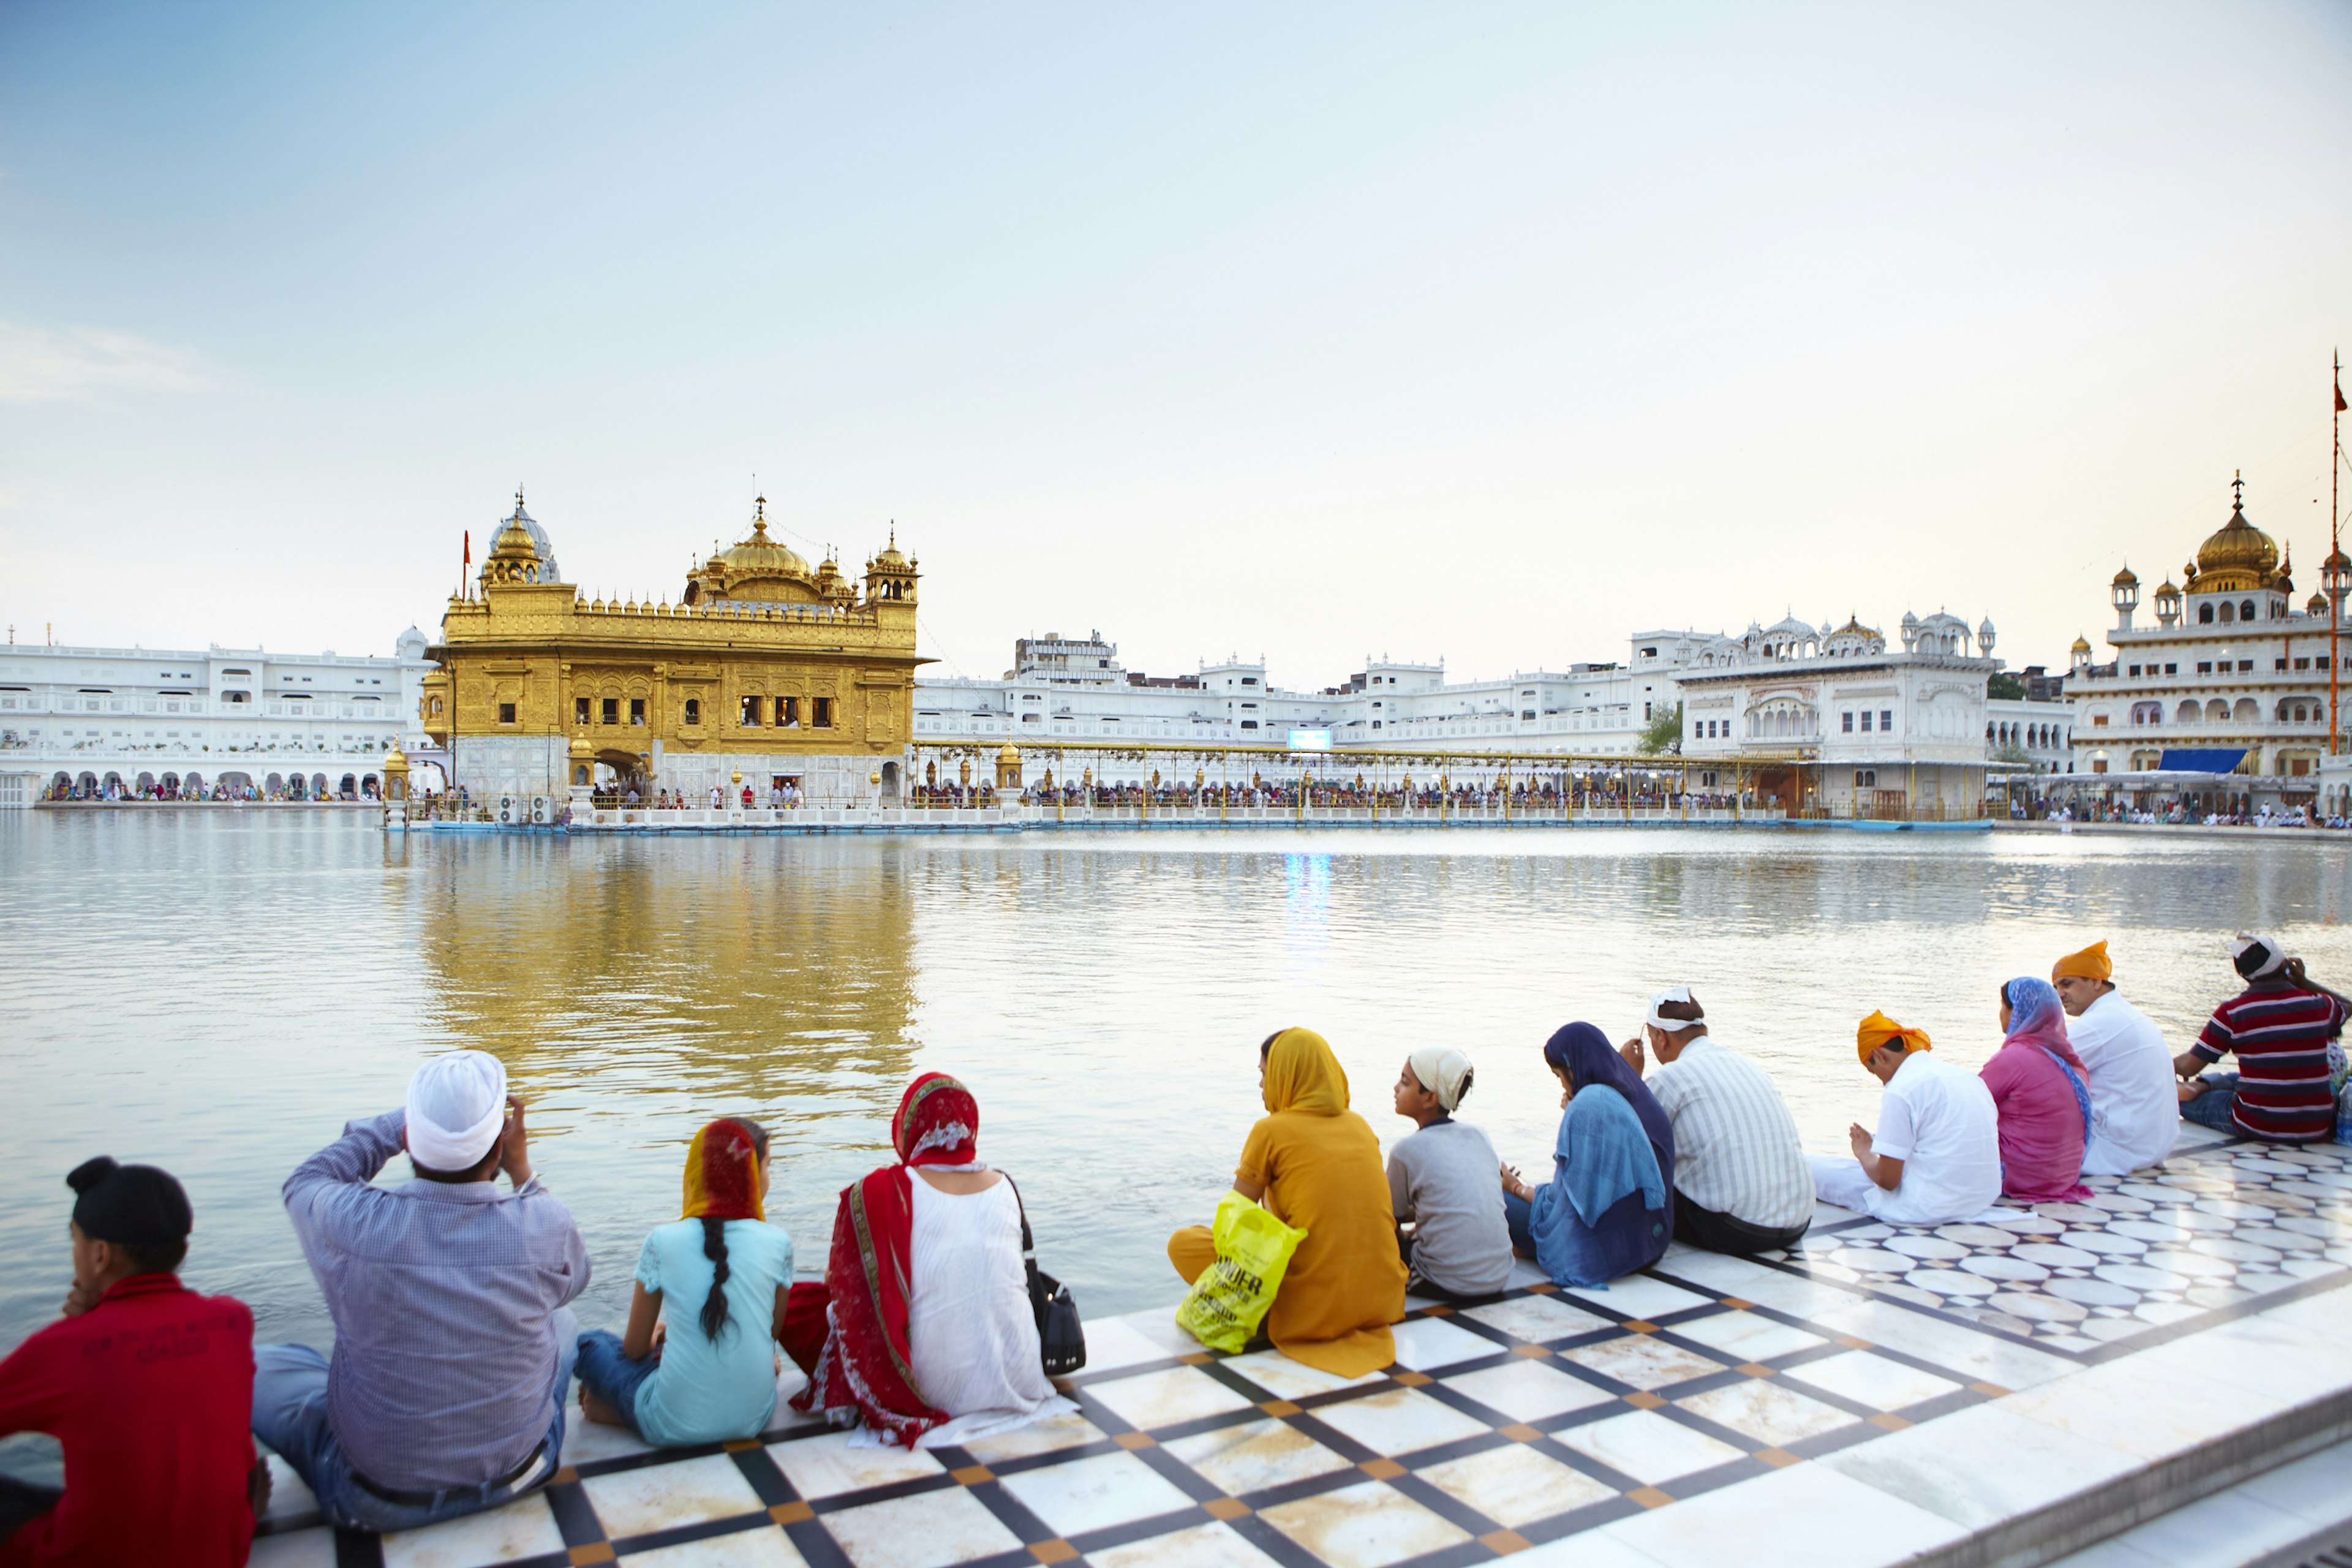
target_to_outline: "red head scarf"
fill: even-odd
[[[893,1144],[902,1162],[908,1165],[968,1164],[977,1161],[976,1142],[979,1117],[975,1099],[961,1082],[947,1074],[935,1072],[919,1076],[909,1085],[891,1122]]]
[[[716,1121],[697,1131],[689,1146],[684,1169],[682,1217],[726,1220],[764,1220],[756,1140],[749,1129],[732,1119]]]
[[[890,1443],[911,1447],[922,1434],[950,1418],[929,1405],[914,1379],[908,1337],[913,1165],[963,1165],[976,1162],[977,1106],[969,1090],[949,1074],[928,1073],[911,1082],[891,1121],[892,1143],[902,1163],[878,1169],[842,1192],[824,1285],[796,1284],[789,1292],[783,1347],[810,1375],[810,1384],[791,1401],[796,1411],[822,1413],[836,1422],[861,1421]]]

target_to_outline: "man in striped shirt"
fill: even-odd
[[[2188,1082],[2182,1087],[2181,1116],[2200,1125],[2274,1142],[2299,1143],[2328,1141],[2334,1137],[2336,1118],[2326,1049],[2329,1039],[2341,1034],[2352,1006],[2345,996],[2307,979],[2301,959],[2287,957],[2273,937],[2240,934],[2232,943],[2233,964],[2248,987],[2216,1008],[2194,1046],[2175,1059],[2175,1068]],[[2196,1076],[2233,1050],[2238,1057],[2239,1073]]]
[[[1790,1246],[1805,1233],[1814,1212],[1814,1183],[1793,1119],[1768,1076],[1751,1061],[1708,1037],[1702,1008],[1686,986],[1676,986],[1654,997],[1643,1034],[1657,1064],[1644,1079],[1671,1121],[1675,1142],[1675,1239],[1709,1250],[1742,1256]],[[1638,1074],[1644,1070],[1644,1042],[1634,1039],[1620,1048]]]

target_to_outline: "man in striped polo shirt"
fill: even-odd
[[[2284,1144],[2332,1140],[2336,1121],[2326,1048],[2328,1040],[2340,1034],[2352,1009],[2346,997],[2306,978],[2302,960],[2286,956],[2274,937],[2241,934],[2232,942],[2232,962],[2247,989],[2217,1007],[2194,1046],[2173,1061],[2183,1079],[2181,1116],[2202,1126]],[[2197,1076],[2233,1050],[2238,1058],[2239,1073]]]

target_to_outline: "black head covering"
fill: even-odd
[[[78,1167],[65,1179],[77,1194],[72,1221],[88,1238],[134,1247],[175,1245],[184,1242],[193,1228],[193,1211],[181,1184],[165,1171],[148,1165],[121,1165],[110,1157],[100,1155]]]

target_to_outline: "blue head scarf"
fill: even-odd
[[[1671,1121],[1641,1078],[1593,1025],[1579,1021],[1560,1028],[1543,1047],[1546,1063],[1566,1074],[1577,1092],[1600,1085],[1614,1089],[1634,1111],[1656,1155],[1661,1175],[1670,1189],[1673,1182],[1674,1143]]]
[[[2004,984],[2000,995],[2012,1011],[2004,1045],[2020,1044],[2040,1048],[2056,1062],[2067,1078],[2087,1132],[2094,1121],[2085,1079],[2087,1070],[2067,1037],[2063,1005],[2050,983],[2027,975]]]

